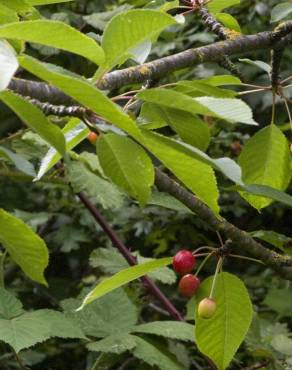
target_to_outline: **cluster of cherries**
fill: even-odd
[[[189,298],[196,294],[198,290],[201,283],[200,279],[195,275],[191,274],[196,264],[196,257],[190,251],[186,250],[180,250],[173,258],[173,267],[176,272],[182,276],[179,282],[178,288],[180,293],[184,296]],[[198,304],[198,313],[199,317],[206,319],[211,318],[214,314],[216,310],[216,302],[211,298],[205,298]]]

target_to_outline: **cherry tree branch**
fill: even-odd
[[[287,21],[285,29],[277,30],[277,34],[272,31],[263,32],[253,35],[243,35],[230,40],[222,41],[205,46],[190,49],[137,66],[111,72],[106,74],[100,81],[97,86],[99,89],[108,90],[115,89],[130,84],[142,83],[150,79],[158,79],[174,71],[200,64],[208,62],[220,62],[224,56],[232,56],[262,50],[277,48],[282,48],[292,43],[292,33],[290,27],[291,22]],[[73,99],[69,97],[54,87],[42,82],[13,78],[8,88],[22,95],[38,99],[38,100],[60,105],[70,105],[74,104]]]
[[[223,218],[219,219],[203,202],[172,179],[161,171],[156,169],[155,183],[159,190],[168,193],[173,196],[195,213],[213,229],[224,233],[226,237],[232,240],[233,244],[239,251],[243,251],[262,261],[274,270],[281,276],[286,279],[292,281],[292,257],[284,256],[266,248],[258,242],[246,232],[233,225]]]

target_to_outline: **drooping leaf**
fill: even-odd
[[[35,176],[35,171],[34,167],[31,163],[21,156],[14,153],[10,150],[4,147],[0,147],[0,157],[6,158],[8,159],[14,164],[17,169],[26,174],[33,177]]]
[[[192,98],[187,95],[176,91],[163,88],[152,88],[138,93],[138,98],[145,101],[158,104],[169,108],[173,108],[185,111],[194,114],[200,114],[207,115],[223,119],[233,123],[238,122],[253,125],[257,125],[252,116],[252,112],[248,105],[239,99],[233,99],[225,98],[227,99],[208,97],[204,97]]]
[[[188,323],[171,321],[156,321],[148,323],[139,325],[134,328],[134,332],[139,333],[152,334],[168,338],[180,340],[185,341],[189,341],[193,342],[195,338],[194,337],[194,326]]]
[[[151,191],[151,187],[154,182],[154,168],[151,160],[146,153],[143,148],[127,137],[114,134],[103,135],[97,143],[97,153],[104,172],[113,182],[122,188],[131,196],[138,200],[141,205],[145,205],[149,198]]]
[[[13,49],[8,42],[0,40],[0,68],[1,72],[0,77],[0,91],[5,90],[8,86],[11,80],[18,68],[18,62],[15,53]]]
[[[267,185],[278,190],[285,190],[289,183],[291,177],[290,162],[290,155],[287,140],[281,131],[274,125],[270,125],[257,132],[245,145],[239,157],[239,164],[242,169],[242,177],[245,184]],[[271,200],[257,197],[244,193],[243,196],[253,207],[260,209],[267,206],[272,202]],[[275,176],[275,171],[277,172],[277,176]]]
[[[140,138],[140,133],[136,124],[127,114],[123,112],[119,106],[115,104],[91,83],[77,75],[70,74],[70,77],[67,71],[53,65],[39,62],[38,60],[28,56],[22,56],[18,58],[21,66],[37,76],[55,86],[76,100],[83,105],[89,108],[94,112],[116,126],[125,131],[137,139]]]
[[[192,191],[203,201],[217,214],[219,213],[219,208],[217,202],[218,192],[215,175],[212,168],[189,154],[180,144],[164,136],[160,135],[144,130],[143,132],[146,147],[167,167]]]
[[[0,26],[0,37],[10,39],[23,40],[40,44],[65,50],[82,56],[90,60],[98,65],[102,63],[104,58],[102,48],[91,38],[83,34],[77,30],[62,22],[57,21],[39,20],[35,20],[31,21],[27,21],[11,23],[6,25]]]
[[[86,306],[85,306],[83,310],[76,312],[76,310],[80,305],[82,301],[81,299],[68,299],[62,302],[62,306],[67,316],[77,321],[78,325],[86,335],[97,338],[101,338],[120,333],[130,333],[136,324],[138,319],[138,311],[136,305],[131,300],[123,289],[120,288],[115,290]],[[123,318],[121,321],[121,313],[123,313]]]
[[[107,70],[117,65],[124,63],[126,59],[133,56],[135,49],[146,41],[151,41],[156,38],[162,30],[171,25],[176,23],[174,19],[169,15],[160,11],[145,9],[136,9],[123,12],[113,17],[106,27],[102,39],[102,47],[105,53],[105,64],[102,69]]]
[[[132,350],[136,345],[136,337],[132,335],[125,333],[118,333],[109,336],[96,342],[88,343],[87,347],[90,351],[94,351],[98,352],[109,353],[120,354],[126,351]]]
[[[15,263],[19,265],[25,274],[33,280],[46,285],[47,284],[44,275],[44,271],[48,264],[48,250],[44,241],[36,234],[22,221],[13,216],[2,209],[0,209],[0,242],[8,252]]]
[[[0,93],[0,99],[8,106],[18,115],[20,119],[24,121],[26,125],[33,129],[37,134],[47,142],[54,147],[61,153],[65,153],[65,141],[64,136],[60,128],[53,124],[49,122],[45,115],[35,106],[20,96],[10,91],[4,91]]]
[[[90,197],[102,205],[104,209],[119,208],[123,204],[124,200],[124,196],[117,187],[101,177],[94,173],[86,166],[82,163],[73,161],[67,164],[66,169],[67,167],[70,182],[75,192],[85,191]]]
[[[249,328],[252,318],[252,307],[248,293],[242,281],[234,275],[224,272],[218,275],[216,284],[214,298],[218,307],[213,317],[209,319],[200,318],[196,311],[196,320],[195,331],[196,343],[200,351],[211,359],[215,363],[219,370],[226,369],[244,338]],[[214,277],[210,277],[202,283],[199,291],[197,302],[209,296],[212,283]]]
[[[277,22],[285,18],[290,15],[291,12],[292,14],[292,3],[290,2],[284,2],[279,4],[278,4],[275,6],[273,8],[271,12],[271,22]]]
[[[119,272],[113,276],[105,279],[99,284],[86,296],[78,310],[82,310],[86,305],[101,297],[110,292],[128,283],[139,278],[156,269],[171,264],[173,258],[169,257],[151,261],[143,264],[133,266]]]

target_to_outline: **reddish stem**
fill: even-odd
[[[115,232],[107,222],[95,206],[94,206],[83,192],[77,194],[79,198],[92,215],[97,222],[108,236],[112,242],[112,243],[119,251],[131,266],[136,265],[137,263],[136,257],[132,255],[128,248],[126,246],[119,238]],[[151,279],[146,276],[141,279],[147,288],[161,303],[169,313],[174,319],[180,321],[184,321],[184,318],[171,302],[156,285]]]

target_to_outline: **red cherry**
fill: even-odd
[[[188,273],[192,271],[196,263],[196,259],[195,257],[190,251],[186,250],[181,250],[174,256],[173,261],[173,267],[176,272],[180,274],[184,274]]]
[[[87,139],[93,144],[95,144],[97,140],[98,136],[95,132],[92,131],[88,134]]]
[[[216,303],[213,299],[209,298],[205,298],[199,303],[198,308],[198,314],[200,318],[207,319],[211,318],[215,313],[216,309]]]
[[[179,283],[179,285],[178,287],[181,294],[186,297],[190,297],[194,295],[198,289],[200,285],[200,280],[198,277],[191,274],[187,274],[182,277]]]

